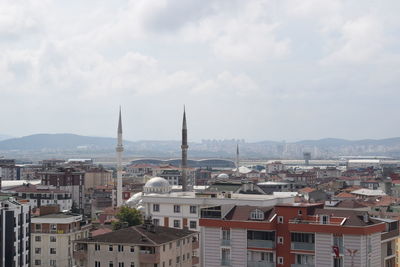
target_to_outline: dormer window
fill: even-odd
[[[253,220],[264,220],[264,214],[261,210],[257,209],[255,210],[253,210],[250,215],[250,219]]]

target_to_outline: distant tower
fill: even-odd
[[[182,158],[181,162],[182,174],[182,191],[188,191],[189,187],[189,186],[193,186],[191,185],[192,184],[188,185],[187,172],[187,152],[188,148],[187,135],[187,128],[186,119],[185,106],[184,108],[183,118],[182,135],[182,143],[181,147],[182,151]]]
[[[239,167],[240,166],[239,163],[239,144],[237,144],[236,159],[236,177],[239,177],[240,176]]]
[[[308,166],[309,166],[309,162],[311,159],[311,153],[309,152],[303,152],[303,157],[305,161],[305,165]]]
[[[122,204],[122,158],[122,154],[124,150],[123,146],[122,131],[122,122],[121,113],[121,109],[120,107],[119,113],[118,132],[117,137],[118,135],[117,148],[116,146],[117,162],[117,173],[116,200],[116,204],[119,208]]]

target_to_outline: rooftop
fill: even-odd
[[[95,237],[80,240],[77,242],[90,243],[112,243],[125,244],[146,245],[155,246],[176,240],[195,234],[195,232],[184,229],[180,229],[158,226],[153,226],[154,230],[146,228],[143,224],[139,226],[134,226],[122,229],[112,232],[100,235],[94,236]]]

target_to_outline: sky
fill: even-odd
[[[39,133],[71,133],[96,136],[116,136],[118,109],[122,107],[124,138],[130,140],[179,140],[183,108],[186,104],[190,140],[197,141],[204,139],[232,139],[290,141],[331,137],[351,139],[400,137],[400,15],[400,0],[377,1],[363,0],[218,0],[214,1],[182,0],[87,0],[83,1],[29,0],[0,0],[0,134],[23,136]]]

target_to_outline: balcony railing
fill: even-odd
[[[291,267],[315,267],[315,265],[313,264],[291,264]]]
[[[269,240],[254,240],[248,239],[247,241],[247,245],[248,247],[259,248],[267,248],[274,249],[275,247],[275,241]]]
[[[247,261],[247,267],[274,267],[277,265],[273,262],[263,261]]]
[[[221,262],[221,266],[231,266],[231,261],[228,259],[222,259]]]
[[[315,243],[299,242],[291,242],[291,249],[294,250],[307,250],[314,251],[315,249]]]
[[[232,240],[225,239],[221,239],[221,246],[230,246],[230,241]]]
[[[160,262],[160,255],[159,253],[155,254],[140,253],[139,255],[139,259],[140,263],[144,263],[155,264]]]
[[[87,251],[85,250],[76,250],[78,251],[73,251],[73,258],[77,260],[86,261],[87,257]]]
[[[193,256],[192,259],[192,263],[193,265],[198,264],[199,264],[199,257],[195,256]]]

